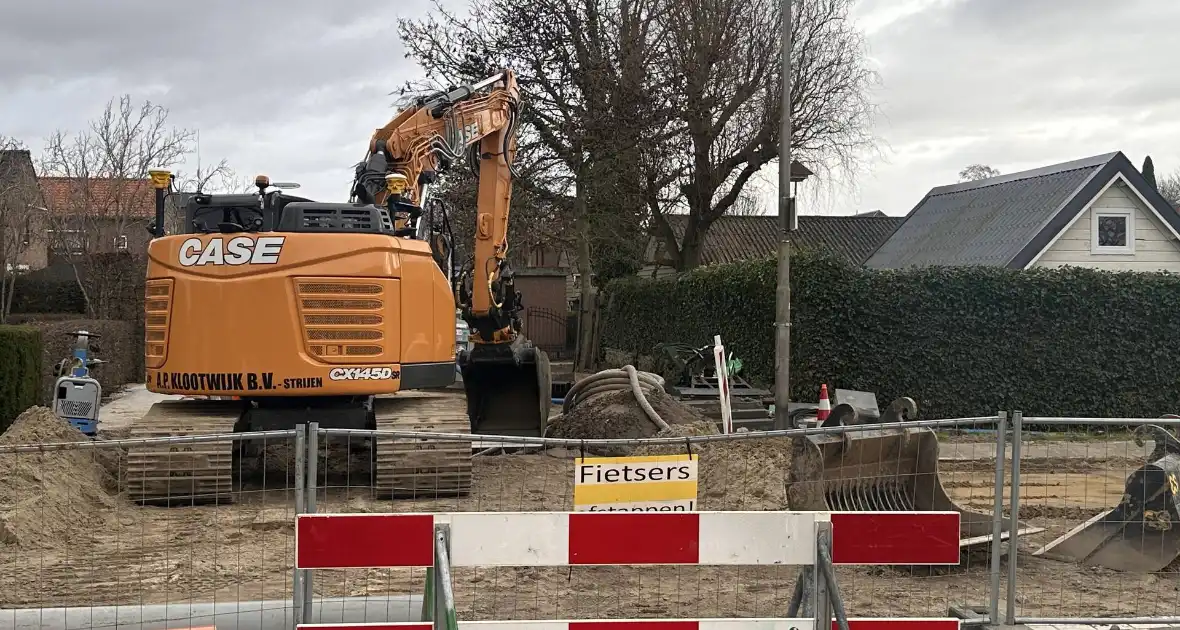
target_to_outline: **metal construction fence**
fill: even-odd
[[[1122,571],[1097,564],[1094,556],[1062,558],[1060,538],[1123,502],[1129,477],[1164,453],[1167,439],[1135,428],[1153,424],[1174,432],[1179,419],[1028,418],[1003,412],[989,417],[646,439],[572,440],[323,429],[314,423],[292,430],[191,437],[0,445],[0,628],[15,611],[127,607],[199,622],[203,605],[278,614],[287,622],[418,620],[428,579],[425,569],[295,570],[294,519],[298,513],[415,512],[522,512],[575,510],[575,464],[580,457],[694,454],[698,463],[694,510],[962,511],[959,566],[838,566],[835,571],[850,617],[941,617],[951,612],[972,620],[997,622],[1180,622],[1180,576],[1173,561],[1180,551],[1160,542],[1161,569]],[[800,569],[792,566],[646,566],[642,567],[458,567],[452,576],[460,619],[556,619],[785,617]],[[1171,487],[1158,529],[1176,528],[1175,487]]]

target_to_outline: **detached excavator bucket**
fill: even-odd
[[[991,541],[993,536],[993,519],[991,514],[969,510],[957,505],[948,495],[938,475],[939,446],[936,434],[928,428],[904,429],[863,429],[842,434],[810,435],[795,439],[788,485],[789,509],[809,511],[956,511],[960,513],[960,549],[964,550]],[[902,422],[916,413],[916,404],[909,398],[897,399],[879,418],[875,417],[875,396],[862,392],[844,392],[869,395],[874,407],[866,420],[851,404],[843,403],[835,406],[824,426]],[[1002,527],[1001,539],[1011,536],[1006,519]],[[1042,529],[1022,527],[1021,533],[1034,533]]]
[[[467,407],[472,434],[536,437],[543,436],[548,420],[551,402],[551,370],[547,354],[526,340],[519,339],[510,344],[475,344],[473,349],[460,360],[460,368],[467,400]]]
[[[1180,441],[1165,429],[1156,425],[1144,425],[1135,431],[1136,442],[1142,447],[1146,438],[1154,441],[1154,448],[1148,463],[1131,473],[1126,482],[1124,494],[1118,505],[1094,517],[1038,550],[1033,555],[1054,559],[1101,566],[1120,571],[1149,573],[1162,570],[1180,555]]]

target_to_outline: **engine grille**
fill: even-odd
[[[380,357],[385,351],[383,326],[385,322],[382,311],[386,303],[386,288],[378,281],[365,280],[347,281],[332,279],[296,279],[296,289],[299,299],[305,341],[310,354],[330,360],[334,358]]]
[[[148,280],[145,286],[145,365],[150,368],[158,368],[164,365],[167,355],[169,325],[173,294],[173,280],[169,278]]]
[[[57,409],[60,414],[69,417],[89,417],[94,406],[90,402],[65,400],[57,400]]]

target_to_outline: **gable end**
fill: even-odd
[[[1041,257],[1067,228],[1079,217],[1120,174],[1146,205],[1175,235],[1180,236],[1180,214],[1168,204],[1154,187],[1150,186],[1122,152],[1117,152],[1110,161],[1092,175],[1049,221],[1031,241],[1006,266],[1015,269],[1025,269]]]

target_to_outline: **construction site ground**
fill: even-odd
[[[4,463],[5,475],[24,475],[24,485],[39,490],[24,498],[4,497],[4,516],[15,520],[0,529],[0,608],[277,599],[290,598],[294,551],[294,498],[286,475],[272,475],[270,483],[241,492],[231,506],[138,507],[119,495],[112,480],[121,468],[118,453],[75,452],[70,465],[56,463],[63,453],[23,454],[20,468]],[[461,619],[768,616],[784,615],[799,568],[785,567],[625,567],[457,569],[454,576]],[[1142,463],[1142,447],[1130,447],[1125,454],[1107,443],[1099,460],[1091,448],[1088,459],[1062,457],[1056,444],[1024,445],[1021,520],[1047,530],[1024,540],[1018,568],[1020,614],[1031,616],[1173,615],[1180,592],[1180,577],[1173,569],[1154,575],[1133,575],[1030,557],[1028,552],[1120,500],[1127,474]],[[403,512],[571,510],[574,450],[556,449],[543,453],[475,457],[473,491],[467,497],[382,501],[372,499],[367,488],[331,477],[318,498],[317,512]],[[948,605],[985,605],[989,580],[987,549],[964,556],[960,567],[839,567],[838,576],[849,613],[858,616],[944,616]],[[785,439],[701,445],[700,510],[765,510],[786,508],[783,484],[791,448]],[[949,493],[964,507],[991,512],[995,449],[975,438],[944,438],[940,476]],[[315,592],[326,597],[422,593],[425,570],[316,571]]]

